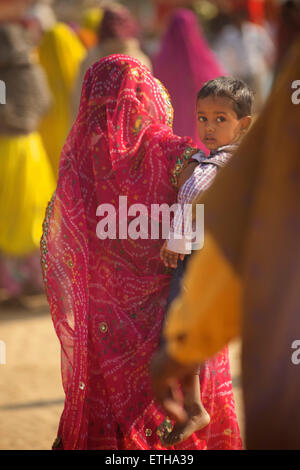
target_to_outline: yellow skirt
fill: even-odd
[[[41,139],[38,133],[32,133],[28,135],[0,137],[0,250],[3,254],[21,257],[25,256],[38,249],[42,232],[42,225],[47,205],[55,189],[55,182],[54,175]]]

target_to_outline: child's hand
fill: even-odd
[[[177,266],[178,258],[182,260],[183,260],[185,255],[174,252],[167,249],[167,241],[165,241],[160,251],[160,257],[166,267],[176,268]]]

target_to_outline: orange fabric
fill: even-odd
[[[166,325],[165,334],[168,340],[167,347],[169,354],[181,363],[202,362],[213,356],[224,347],[226,343],[239,334],[239,321],[241,294],[241,288],[240,281],[230,265],[224,257],[212,237],[208,235],[200,264],[196,256],[190,261],[189,273],[184,284],[182,296],[174,301],[173,308]],[[205,290],[200,287],[205,285]]]

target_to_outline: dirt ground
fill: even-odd
[[[59,419],[62,411],[64,395],[61,383],[60,370],[60,355],[59,344],[52,324],[46,299],[42,296],[35,296],[24,300],[26,308],[19,307],[9,308],[0,305],[0,345],[5,345],[6,363],[0,365],[0,450],[49,450],[55,438]],[[240,349],[239,341],[230,345],[231,367],[238,418],[243,436],[244,430],[243,405],[240,384],[240,369],[239,365]]]

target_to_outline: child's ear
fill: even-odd
[[[248,130],[252,122],[252,117],[250,116],[244,116],[244,117],[240,119],[241,126],[241,130],[245,132]]]

